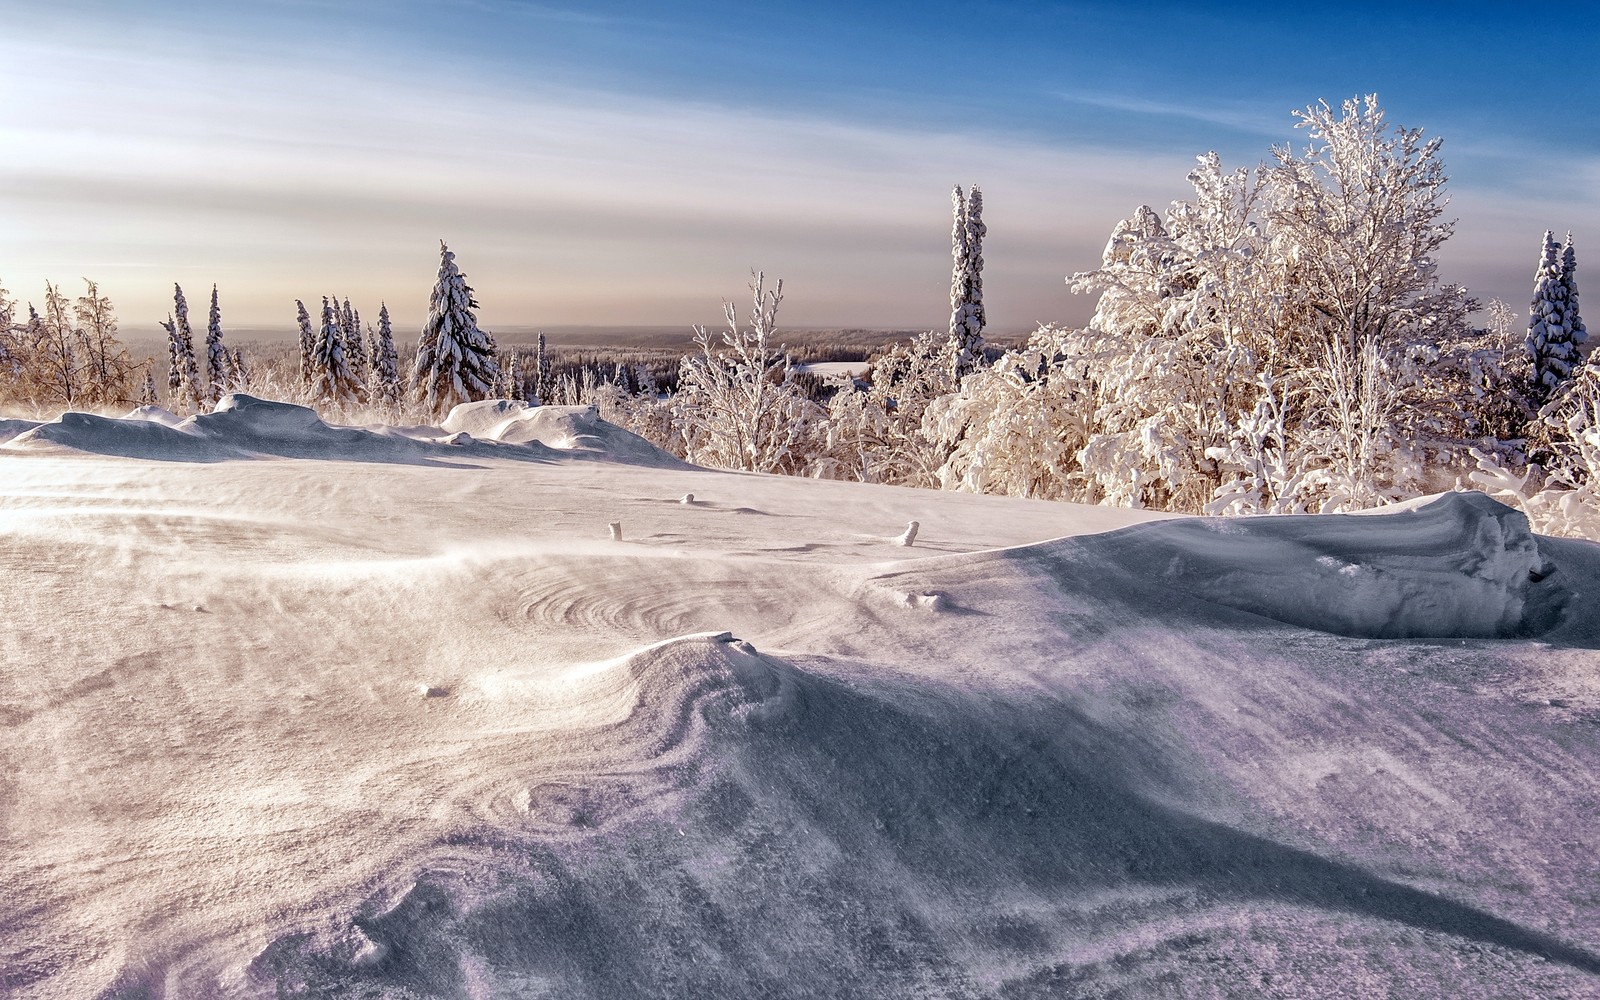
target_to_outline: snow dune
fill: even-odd
[[[478,405],[431,429],[338,429],[297,408],[236,397],[222,412],[181,422],[72,416],[21,430],[0,452],[6,630],[0,633],[0,874],[11,888],[0,914],[0,994],[19,997],[519,997],[1600,996],[1596,821],[1600,549],[1531,535],[1521,517],[1477,494],[1451,494],[1386,515],[1221,521],[700,470],[673,462],[586,411]],[[921,525],[914,548],[896,544],[908,521]]]

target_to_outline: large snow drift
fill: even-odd
[[[0,573],[7,582],[0,645],[0,995],[55,997],[695,997],[1600,996],[1600,745],[1591,735],[1600,716],[1600,548],[1530,536],[1506,509],[1468,494],[1377,517],[1154,521],[1138,512],[593,460],[610,433],[585,414],[485,413],[413,438],[316,424],[304,412],[243,402],[179,428],[70,420],[0,453]],[[132,451],[209,447],[275,461],[153,461],[114,456]],[[420,460],[350,463],[375,438]],[[909,520],[922,525],[914,548],[894,544]]]

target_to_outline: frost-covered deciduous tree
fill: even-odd
[[[85,360],[79,350],[72,320],[70,299],[56,286],[46,281],[45,309],[31,345],[34,380],[40,392],[40,403],[69,408],[76,402],[81,404],[85,377]]]
[[[218,289],[214,283],[210,304],[207,339],[207,368],[206,399],[207,405],[214,408],[228,389],[230,381],[231,360],[223,342]]]
[[[110,298],[102,294],[97,283],[85,278],[86,292],[76,300],[74,310],[77,323],[76,333],[84,358],[85,383],[81,397],[91,406],[104,407],[127,405],[132,399],[132,382],[139,366],[132,361],[117,335],[118,322]]]
[[[1276,165],[1268,170],[1269,217],[1280,257],[1291,264],[1290,287],[1304,311],[1302,320],[1322,337],[1308,346],[1313,356],[1322,354],[1322,344],[1337,335],[1354,355],[1369,336],[1390,347],[1458,331],[1474,304],[1459,286],[1442,283],[1437,276],[1437,252],[1453,233],[1454,222],[1442,218],[1447,200],[1439,137],[1423,141],[1422,130],[1389,125],[1375,95],[1345,101],[1337,112],[1323,101],[1295,113],[1310,142],[1300,154],[1288,146],[1273,148]]]
[[[1563,277],[1562,246],[1556,241],[1552,232],[1546,231],[1540,261],[1536,270],[1526,343],[1533,367],[1533,404],[1539,406],[1553,398],[1580,363],[1580,344],[1568,327],[1567,290]]]
[[[969,195],[964,196],[960,185],[952,189],[953,222],[950,336],[953,352],[953,375],[958,380],[982,364],[984,353],[983,330],[986,324],[982,277],[983,265],[982,242],[988,230],[982,220],[982,196],[979,188],[973,184]]]
[[[436,285],[431,296],[429,313],[420,337],[411,383],[418,405],[430,415],[441,416],[457,404],[489,398],[499,375],[493,339],[479,328],[474,311],[478,305],[456,264],[454,254],[441,241],[441,264]]]
[[[951,342],[928,332],[907,343],[893,345],[875,355],[861,378],[845,378],[829,400],[826,449],[817,462],[815,474],[828,478],[907,486],[934,487],[939,485],[938,472],[946,457],[945,451],[924,431],[923,420],[930,403],[954,390]]]
[[[804,473],[820,434],[825,411],[797,389],[790,357],[772,342],[782,291],[781,279],[771,291],[764,289],[764,274],[753,271],[750,287],[754,298],[748,328],[741,328],[734,305],[724,302],[728,327],[718,343],[704,327],[696,327],[695,342],[699,351],[684,357],[680,365],[679,388],[671,403],[677,415],[676,424],[684,436],[684,453],[689,461],[724,468],[773,473]]]

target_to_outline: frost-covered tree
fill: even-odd
[[[365,381],[369,366],[368,354],[363,335],[359,311],[353,308],[348,298],[345,298],[340,315],[347,358],[352,372],[358,379]]]
[[[159,402],[152,366],[145,366],[141,388],[137,400],[139,406],[157,406]]]
[[[536,358],[535,387],[536,403],[544,404],[553,401],[555,392],[553,372],[547,350],[546,335],[539,332]]]
[[[309,387],[313,380],[315,369],[314,357],[317,343],[317,336],[303,301],[296,299],[300,354],[300,379],[303,386]]]
[[[1540,261],[1536,270],[1533,296],[1525,345],[1533,366],[1533,404],[1538,406],[1553,398],[1581,362],[1580,343],[1570,326],[1562,247],[1548,230],[1544,237]]]
[[[83,395],[85,400],[92,405],[103,407],[127,405],[132,399],[132,384],[137,367],[116,335],[118,323],[111,300],[101,293],[97,283],[85,278],[86,292],[75,301],[77,336],[84,356],[86,384]]]
[[[846,378],[828,401],[827,446],[814,468],[815,474],[827,478],[920,487],[938,487],[938,473],[947,456],[945,449],[924,431],[924,416],[930,404],[954,390],[950,342],[931,332],[878,352],[861,378]]]
[[[229,357],[229,391],[248,391],[251,386],[251,373],[243,350],[241,348],[233,351]]]
[[[959,379],[981,365],[984,352],[983,330],[986,324],[986,314],[983,301],[982,271],[983,267],[982,242],[987,230],[982,220],[982,194],[975,184],[965,197],[959,185],[952,189],[953,222],[950,336],[953,352],[954,377]]]
[[[223,343],[223,339],[218,290],[214,283],[210,304],[207,339],[207,368],[206,403],[214,408],[227,390],[230,379],[231,359]]]
[[[85,369],[85,361],[76,343],[69,298],[56,286],[46,281],[45,310],[31,346],[34,381],[39,391],[40,401],[46,405],[71,408],[75,402],[82,403]]]
[[[1570,332],[1574,344],[1578,346],[1580,355],[1586,355],[1587,337],[1586,327],[1580,315],[1579,294],[1576,279],[1577,261],[1571,232],[1569,232],[1562,252],[1562,286],[1565,294],[1566,310],[1566,327]]]
[[[436,284],[431,296],[429,313],[420,337],[411,382],[418,404],[429,414],[440,417],[457,404],[488,398],[499,375],[493,339],[478,327],[474,310],[479,307],[455,262],[455,256],[441,241],[441,264]]]
[[[379,322],[373,343],[373,354],[370,380],[372,388],[371,397],[376,404],[392,407],[398,405],[401,395],[401,382],[399,373],[397,353],[393,341],[391,322],[385,302],[380,305]]]
[[[345,355],[343,336],[337,305],[323,298],[322,323],[317,346],[313,359],[315,367],[312,390],[320,401],[338,406],[348,405],[360,402],[363,397],[361,385],[350,369]]]
[[[782,298],[782,280],[766,291],[762,272],[753,272],[750,286],[753,297],[749,328],[741,328],[734,305],[724,302],[727,329],[717,344],[704,326],[696,327],[695,342],[699,350],[681,359],[678,390],[672,402],[684,440],[684,453],[689,461],[724,468],[777,473],[801,473],[808,465],[825,413],[797,388],[789,355],[773,343],[778,308]]]
[[[503,366],[505,386],[505,398],[517,401],[526,401],[526,392],[518,352],[514,349],[509,352]]]
[[[1304,323],[1322,338],[1343,337],[1350,352],[1358,352],[1368,336],[1387,346],[1440,338],[1461,330],[1473,303],[1459,286],[1442,283],[1437,276],[1437,252],[1453,233],[1454,222],[1442,218],[1447,200],[1439,137],[1423,141],[1422,130],[1389,125],[1375,95],[1345,101],[1337,112],[1323,101],[1295,113],[1311,142],[1298,155],[1289,146],[1274,148],[1275,166],[1268,171],[1269,212],[1280,258],[1291,263],[1290,277]],[[1322,355],[1322,343],[1309,343],[1311,357]]]
[[[194,346],[194,340],[188,317],[188,308],[181,286],[175,283],[174,313],[168,326],[170,358],[173,366],[169,376],[169,383],[178,383],[168,397],[175,405],[175,412],[190,413],[201,410],[205,396]]]

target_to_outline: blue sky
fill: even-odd
[[[221,286],[226,317],[239,325],[288,327],[295,299],[336,292],[375,307],[384,298],[402,324],[420,321],[444,236],[476,285],[486,325],[675,324],[715,320],[753,265],[785,278],[787,325],[941,327],[947,310],[949,185],[979,181],[986,196],[989,313],[994,327],[1020,331],[1041,320],[1083,322],[1091,305],[1068,294],[1062,276],[1094,265],[1111,226],[1141,202],[1161,207],[1183,194],[1192,157],[1215,148],[1229,165],[1252,165],[1294,138],[1292,108],[1377,91],[1392,120],[1441,135],[1459,232],[1446,255],[1444,275],[1523,310],[1543,229],[1573,229],[1581,252],[1600,237],[1600,87],[1582,65],[1600,46],[1600,6],[1549,4],[1535,17],[1509,4],[1058,4],[534,3],[454,0],[419,3],[108,4],[8,3],[8,56],[0,75],[0,225],[8,234],[0,281],[20,296],[38,298],[44,280],[99,279],[133,328],[164,317],[172,283]]]

